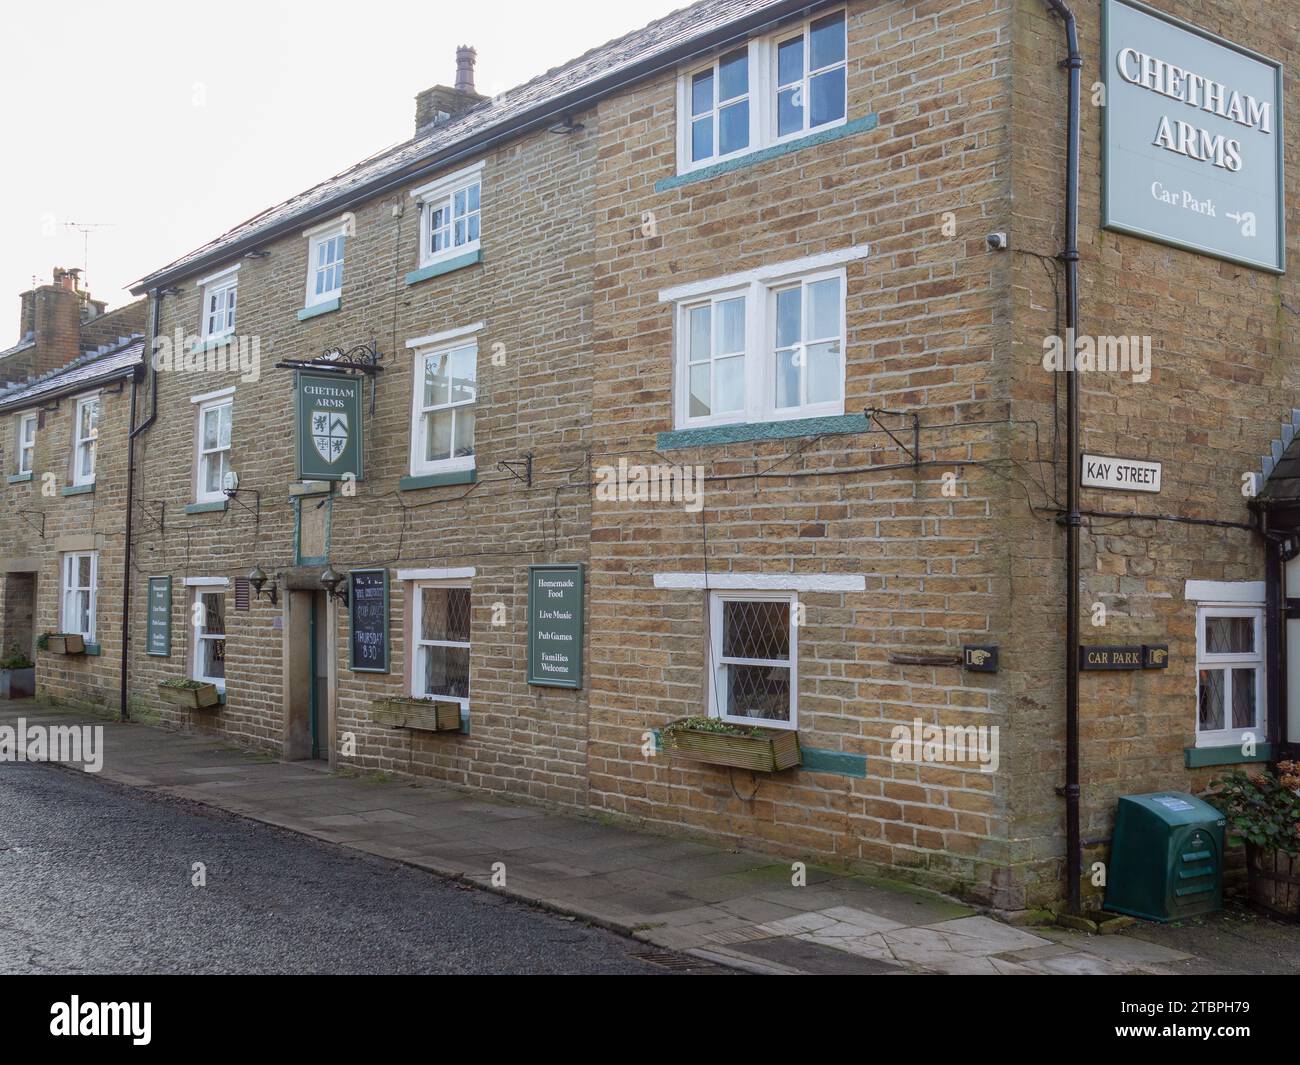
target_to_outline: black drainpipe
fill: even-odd
[[[1079,454],[1078,449],[1079,419],[1078,379],[1071,363],[1067,373],[1067,512],[1058,519],[1067,529],[1066,743],[1066,784],[1059,792],[1066,799],[1067,893],[1071,912],[1077,914],[1081,908],[1082,857],[1080,815],[1079,698],[1079,597],[1080,565],[1079,542],[1082,519],[1078,499]],[[1062,0],[1044,0],[1065,24],[1068,52],[1061,65],[1069,70],[1068,124],[1066,166],[1066,206],[1065,249],[1058,257],[1066,266],[1066,336],[1072,340],[1078,335],[1078,251],[1077,242],[1080,122],[1080,88],[1082,61],[1079,51],[1075,15]]]
[[[151,294],[151,323],[144,347],[144,356],[150,368],[151,392],[151,410],[144,422],[136,427],[137,399],[139,375],[133,373],[130,406],[128,452],[123,592],[122,597],[122,617],[119,719],[124,722],[130,719],[128,699],[128,678],[133,517],[133,501],[135,477],[134,454],[134,440],[154,423],[157,413],[158,371],[153,361],[153,349],[160,322],[160,291],[154,290]]]

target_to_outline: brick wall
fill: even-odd
[[[1080,445],[1089,452],[1162,461],[1164,484],[1158,497],[1083,489],[1081,507],[1243,523],[1253,520],[1241,491],[1241,473],[1257,468],[1300,386],[1294,337],[1295,281],[1101,229],[1100,109],[1089,105],[1089,86],[1100,79],[1100,3],[1075,4],[1084,59],[1080,221],[1081,332],[1091,335],[1150,335],[1154,370],[1145,384],[1111,373],[1081,374]],[[1085,875],[1092,861],[1105,861],[1116,797],[1162,789],[1199,792],[1219,770],[1184,768],[1184,749],[1196,742],[1195,604],[1184,597],[1186,580],[1263,580],[1264,544],[1255,532],[1168,522],[1092,517],[1082,531],[1081,631],[1083,643],[1169,643],[1168,670],[1082,674],[1080,695]],[[1011,350],[1015,417],[1050,429],[1055,402],[1063,407],[1065,382],[1042,369],[1043,337],[1056,331],[1052,285],[1041,259],[1062,249],[1065,77],[1055,64],[1065,54],[1062,25],[1033,0],[1017,0],[1015,26],[1015,100],[1012,247],[1015,340]],[[1016,853],[1031,898],[1055,898],[1062,889],[1063,809],[1052,793],[1064,774],[1064,560],[1062,531],[1020,506],[1011,513],[1014,612],[1004,681],[1015,710],[1017,730],[1034,752],[1014,782]],[[1295,67],[1300,11],[1255,0],[1156,1],[1155,7]],[[1289,130],[1287,199],[1294,203],[1297,140]],[[1105,607],[1105,625],[1093,625],[1097,603]]]
[[[847,414],[874,407],[922,414],[920,469],[882,431],[688,449],[666,457],[703,468],[708,481],[700,515],[666,504],[594,503],[592,534],[592,802],[661,825],[762,845],[793,857],[889,868],[942,886],[990,898],[1008,850],[1007,751],[1001,773],[897,763],[889,756],[895,724],[998,724],[1007,713],[999,676],[891,663],[890,653],[957,652],[963,642],[992,643],[1007,623],[1010,562],[996,526],[1007,506],[997,463],[1005,448],[1005,376],[995,364],[997,344],[1008,336],[1007,263],[986,250],[984,233],[1004,226],[1010,204],[1008,5],[985,0],[956,4],[850,3],[848,120],[878,115],[879,128],[656,194],[655,181],[675,174],[675,80],[667,76],[602,104],[596,290],[595,462],[655,462],[656,432],[672,429],[672,306],[658,301],[660,288],[868,243],[869,257],[847,264]],[[705,594],[654,589],[655,571],[866,576],[865,593],[803,594],[807,617],[798,645],[800,742],[807,748],[865,757],[865,778],[802,769],[769,777],[643,757],[643,735],[675,718],[705,713]],[[639,227],[645,211],[655,212],[659,235],[646,239]],[[957,233],[944,233],[944,212],[953,212]],[[955,475],[953,494],[944,493],[944,473]]]

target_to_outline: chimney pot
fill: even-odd
[[[456,54],[457,72],[454,88],[461,92],[475,93],[474,72],[477,51],[471,46],[458,46]]]

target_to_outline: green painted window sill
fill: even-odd
[[[435,474],[416,476],[404,476],[399,483],[399,490],[406,491],[435,487],[476,483],[476,469],[466,470]]]
[[[11,475],[7,476],[7,484],[27,483],[33,481],[33,473],[29,472],[28,473]]]
[[[229,506],[227,500],[202,503],[194,503],[186,505],[185,512],[187,515],[194,514],[218,512],[225,512]]]
[[[84,654],[90,656],[101,656],[101,648],[99,644],[95,643],[86,643]]]
[[[741,423],[661,432],[657,434],[656,447],[661,451],[703,446],[715,446],[741,442],[784,439],[836,434],[862,433],[868,431],[869,423],[865,415],[844,415],[826,417],[751,423]]]
[[[1244,755],[1239,745],[1216,747],[1189,747],[1184,750],[1186,768],[1191,768],[1267,762],[1272,760],[1273,754],[1272,743],[1258,743],[1255,755]]]
[[[419,269],[408,272],[404,279],[407,286],[466,267],[482,262],[482,249],[477,251],[441,261]]]
[[[223,347],[237,343],[234,331],[219,338],[211,338],[204,340],[189,350],[186,354],[196,354]]]
[[[67,486],[60,490],[60,496],[69,496],[92,493],[95,491],[95,483],[93,482],[87,484]]]
[[[299,321],[304,321],[321,315],[339,310],[341,306],[341,297],[336,297],[297,311],[297,317]]]
[[[655,192],[662,192],[697,182],[706,181],[723,174],[763,163],[805,148],[831,142],[874,129],[878,126],[878,116],[873,112],[865,116],[827,130],[812,133],[803,137],[756,151],[742,156],[686,173],[658,180],[655,184]]]

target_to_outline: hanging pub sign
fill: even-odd
[[[339,373],[299,371],[295,374],[296,416],[296,475],[301,480],[338,480],[350,475],[359,480],[363,475],[362,419],[363,377]]]
[[[1079,647],[1079,669],[1084,670],[1122,670],[1163,669],[1168,667],[1168,645],[1126,645],[1118,646],[1090,645]]]
[[[1158,462],[1121,458],[1083,453],[1080,484],[1085,487],[1136,492],[1159,493],[1161,489],[1162,465]]]
[[[584,568],[582,564],[546,564],[529,566],[528,629],[528,684],[579,689],[582,685]]]
[[[168,657],[171,652],[171,617],[172,595],[170,576],[157,576],[148,578],[146,655]]]
[[[350,661],[348,666],[352,671],[385,673],[389,672],[389,589],[387,569],[358,569],[349,572]]]
[[[1133,0],[1105,0],[1103,20],[1103,224],[1108,228],[1276,273],[1285,270],[1284,180],[1282,110],[1282,69],[1279,63]]]

